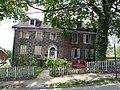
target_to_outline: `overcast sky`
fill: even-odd
[[[11,27],[17,23],[13,23],[13,21],[9,19],[5,19],[2,21],[0,21],[0,47],[2,47],[12,51],[13,45],[14,31]],[[27,15],[31,18],[37,18],[41,20],[43,20],[43,13],[35,13],[33,12],[38,12],[40,11],[30,8],[28,12],[26,13],[32,13],[34,14],[29,14]]]

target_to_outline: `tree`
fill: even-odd
[[[116,50],[117,56],[118,57],[120,57],[120,45],[117,46],[117,52]]]
[[[109,42],[108,45],[106,55],[108,57],[112,57],[113,55],[113,47]]]
[[[24,17],[24,15],[20,13],[24,13],[24,11],[28,9],[28,6],[32,7],[41,11],[45,13],[44,15],[45,15],[44,21],[47,23],[52,23],[50,24],[54,27],[57,27],[63,29],[63,34],[65,34],[68,30],[82,22],[87,21],[89,21],[84,25],[88,28],[95,28],[97,29],[96,42],[95,48],[96,50],[96,59],[99,60],[105,60],[106,58],[106,53],[108,42],[108,38],[107,38],[110,33],[110,35],[114,33],[115,33],[120,37],[120,16],[119,11],[120,13],[120,1],[118,0],[6,0],[2,0],[2,4],[0,1],[1,8],[4,4],[4,9],[2,9],[2,15],[0,15],[2,17],[9,15],[10,12],[12,14],[13,18],[17,19],[18,18]],[[39,6],[43,6],[44,8],[45,9],[38,8]],[[8,8],[9,6],[10,8],[10,9]],[[4,3],[5,1],[5,5]]]
[[[50,11],[45,13],[45,19],[44,17],[45,22],[49,22],[53,24],[51,25],[56,27],[63,28],[65,29],[63,31],[65,32],[71,28],[80,21],[81,22],[86,20],[90,20],[89,21],[86,25],[89,29],[89,27],[93,28],[97,28],[96,43],[95,47],[96,51],[96,59],[99,60],[105,60],[106,58],[106,53],[108,42],[108,35],[111,34],[115,33],[119,36],[120,29],[119,31],[120,25],[120,13],[119,15],[120,9],[119,11],[120,1],[118,0],[43,0],[42,5],[45,7],[46,11]],[[45,12],[45,10],[42,11]]]
[[[4,17],[14,18],[15,20],[19,20],[17,19],[21,20],[26,19],[26,16],[25,11],[29,10],[28,9],[28,7],[24,0],[0,0],[0,20],[3,20]]]

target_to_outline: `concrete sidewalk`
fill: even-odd
[[[0,87],[2,86],[6,86],[7,88],[7,86],[16,87],[15,90],[21,90],[25,89],[26,90],[30,90],[30,88],[33,88],[44,87],[44,84],[45,82],[50,80],[51,79],[53,78],[49,76],[49,71],[48,70],[44,70],[37,76],[37,78],[32,80],[28,80],[14,81],[1,81],[0,83]],[[6,88],[5,90],[7,90]],[[0,90],[1,90],[2,89],[0,89]],[[9,89],[8,88],[8,90],[9,90]],[[14,89],[13,88],[13,90],[14,90]]]
[[[102,74],[96,73],[82,74],[78,74],[80,75],[76,74],[63,76],[59,77],[55,77],[55,78],[49,76],[49,71],[47,70],[43,70],[38,76],[36,79],[30,80],[13,81],[4,81],[0,82],[0,87],[2,86],[9,87],[9,86],[13,89],[2,89],[5,90],[33,90],[39,88],[44,88],[45,86],[45,84],[49,84],[59,82],[65,82],[73,79],[88,80],[94,80],[102,78],[115,77],[115,75],[113,74]],[[2,90],[1,88],[0,90]]]

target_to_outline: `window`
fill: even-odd
[[[94,49],[85,49],[85,59],[94,59]]]
[[[34,53],[36,55],[41,55],[41,48],[43,47],[39,46],[35,46]]]
[[[78,34],[76,33],[72,33],[72,44],[77,44],[78,42]]]
[[[79,59],[80,57],[80,48],[73,48],[71,51],[71,57],[74,59]]]
[[[43,40],[43,32],[36,32],[35,38],[39,40]]]
[[[91,42],[91,35],[87,34],[83,34],[83,43],[86,44],[90,44]]]
[[[29,38],[29,36],[28,32],[24,31],[23,31],[21,32],[20,33],[20,38]]]
[[[20,54],[26,54],[27,52],[27,46],[25,45],[21,45],[20,48]]]
[[[57,38],[57,33],[53,32],[55,33],[50,33],[50,39],[52,40],[56,40]]]
[[[29,23],[29,25],[34,25],[35,27],[36,21],[35,19],[31,19]]]

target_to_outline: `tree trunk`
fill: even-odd
[[[99,26],[96,37],[96,42],[95,46],[96,50],[96,54],[95,59],[98,60],[106,60],[106,53],[108,42],[108,37],[109,23],[109,17],[108,16],[104,17],[106,16],[102,16],[100,17],[99,18]]]

